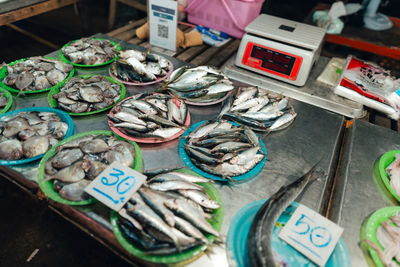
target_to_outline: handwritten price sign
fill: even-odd
[[[305,206],[300,205],[293,214],[290,219],[279,233],[279,237],[285,241],[311,260],[320,266],[324,266],[332,253],[343,231],[343,229],[331,221]]]
[[[110,165],[91,182],[85,189],[86,192],[107,206],[116,211],[119,211],[130,198],[140,187],[146,181],[146,176],[127,167],[123,166],[117,162],[115,162]]]

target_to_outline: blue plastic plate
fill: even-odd
[[[4,114],[0,116],[0,119],[7,116],[14,115],[20,112],[29,112],[33,111],[42,112],[51,112],[56,113],[58,117],[60,117],[62,121],[68,124],[68,129],[66,134],[63,139],[64,139],[70,136],[74,133],[74,125],[72,120],[70,116],[65,112],[57,109],[46,107],[31,107],[29,108],[25,108],[9,112]],[[44,154],[42,154],[31,158],[9,161],[4,160],[0,160],[0,165],[16,165],[28,163],[39,159],[42,158]]]
[[[179,147],[179,153],[180,157],[187,166],[194,171],[202,176],[210,179],[222,181],[227,181],[220,176],[215,175],[204,171],[200,169],[194,165],[184,149],[184,145],[187,143],[187,139],[185,137],[189,135],[193,131],[198,128],[202,124],[207,121],[202,121],[193,125],[184,132],[180,140]],[[262,152],[266,155],[256,166],[254,166],[251,170],[246,173],[237,176],[233,176],[232,179],[236,181],[241,181],[255,177],[263,168],[265,164],[267,157],[267,151],[265,146],[261,139],[259,139]],[[241,125],[234,122],[230,122],[231,124],[236,126]]]
[[[262,199],[248,204],[239,210],[235,215],[231,221],[228,232],[227,241],[228,260],[230,261],[230,266],[237,267],[247,267],[251,265],[247,255],[247,248],[246,248],[248,232],[252,222],[257,212],[266,200]],[[278,256],[278,260],[282,263],[280,266],[317,266],[299,252],[278,237],[278,227],[282,228],[300,204],[293,202],[282,214],[279,218],[273,232],[272,240],[271,241],[274,249]],[[342,239],[340,238],[335,249],[324,267],[332,267],[337,266],[346,267],[350,267],[351,265],[350,257],[347,249]]]

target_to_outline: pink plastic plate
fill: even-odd
[[[229,97],[229,95],[233,92],[231,91],[230,91],[226,93],[226,95],[219,99],[215,101],[209,102],[193,102],[186,100],[184,100],[186,104],[196,106],[208,106],[213,105],[219,103],[223,101],[227,98]]]
[[[108,120],[108,124],[111,130],[119,136],[128,140],[134,141],[140,143],[149,143],[147,144],[160,143],[167,142],[175,139],[179,137],[184,133],[186,129],[182,129],[181,131],[174,135],[168,138],[139,138],[128,135],[125,131],[113,126],[115,124],[109,118]],[[191,121],[189,112],[188,110],[186,120],[184,124],[184,125],[187,129],[190,125],[190,121]],[[136,96],[132,96],[125,99],[120,102],[110,111],[110,115],[114,113],[114,109],[125,101],[131,98],[135,97]],[[177,104],[176,101],[175,104]]]
[[[144,86],[158,83],[168,78],[169,78],[173,71],[173,66],[172,62],[168,61],[169,66],[169,70],[165,76],[163,77],[157,77],[157,79],[153,81],[149,82],[140,83],[138,82],[130,82],[124,81],[120,79],[113,74],[111,70],[112,64],[110,67],[108,71],[110,76],[114,79],[126,85],[140,86]]]

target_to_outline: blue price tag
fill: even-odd
[[[132,169],[122,165],[117,162],[115,162],[110,165],[89,184],[85,189],[86,192],[94,197],[107,206],[116,211],[119,211],[130,198],[140,187],[146,181],[146,176]]]
[[[305,206],[300,205],[293,214],[289,221],[286,224],[279,233],[279,237],[285,241],[311,260],[320,266],[324,266],[332,253],[343,231],[343,229],[331,221]]]

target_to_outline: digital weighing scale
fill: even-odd
[[[261,87],[280,94],[353,118],[359,118],[365,115],[363,105],[336,95],[331,87],[316,81],[318,76],[329,62],[329,57],[319,57],[325,33],[324,29],[301,23],[264,14],[263,13],[245,28],[247,32],[243,37],[237,53],[234,65],[227,66],[224,71],[229,78],[248,84]]]
[[[280,80],[299,86],[303,86],[307,79],[311,68],[319,56],[325,34],[325,30],[321,28],[285,19],[263,14],[261,14],[245,28],[247,33],[243,36],[237,55],[235,64],[240,67]]]

